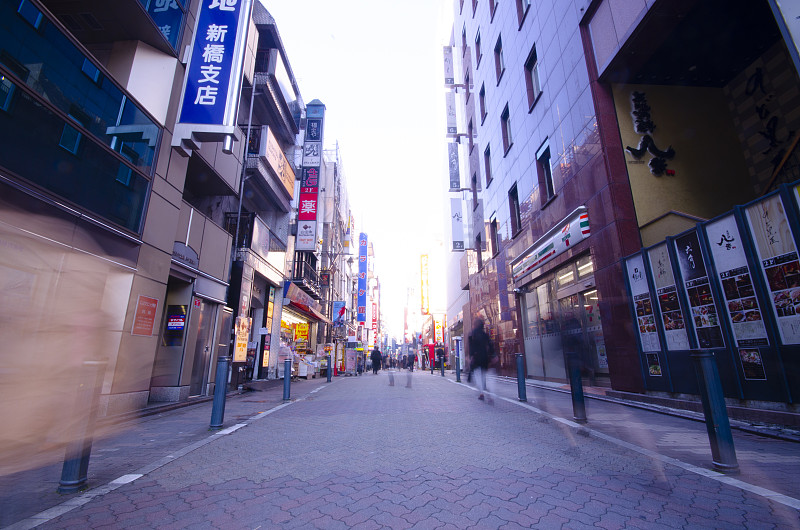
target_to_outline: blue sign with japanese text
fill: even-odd
[[[219,125],[225,124],[232,74],[233,68],[240,69],[240,64],[234,65],[242,4],[247,4],[244,0],[202,0],[192,50],[179,117],[179,121],[183,123]]]
[[[357,286],[358,286],[357,301],[357,321],[361,324],[366,323],[367,287],[367,278],[368,274],[367,270],[368,249],[367,234],[360,232],[359,239],[358,279]]]

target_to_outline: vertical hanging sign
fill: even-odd
[[[365,325],[366,321],[367,289],[367,264],[368,256],[367,233],[360,233],[359,238],[358,278],[357,287],[358,287],[357,298],[357,320],[360,325]]]
[[[429,280],[428,269],[429,265],[428,263],[429,259],[428,255],[421,255],[421,307],[421,315],[428,315],[430,310],[429,289]]]
[[[462,212],[462,202],[460,198],[451,198],[451,214],[452,248],[453,251],[465,251],[464,242],[463,217]]]
[[[181,147],[185,141],[191,149],[197,149],[196,141],[219,141],[234,134],[243,67],[243,60],[246,42],[246,30],[251,10],[251,0],[201,0],[196,23],[190,59],[187,66],[182,95],[172,141],[172,146]]]
[[[315,100],[307,106],[307,119],[303,152],[303,168],[300,191],[298,199],[298,229],[295,249],[303,251],[315,251],[317,244],[317,213],[320,169],[322,161],[322,145],[325,107],[319,100]]]

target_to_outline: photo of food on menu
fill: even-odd
[[[777,316],[780,317],[792,316],[800,313],[800,262],[795,260],[764,269],[767,278]]]
[[[685,325],[681,311],[676,290],[665,292],[659,294],[659,307],[660,307],[665,330],[671,330],[684,329]]]
[[[728,309],[733,323],[761,321],[762,319],[755,296],[752,280],[749,273],[745,273],[722,280],[722,285],[728,305]]]

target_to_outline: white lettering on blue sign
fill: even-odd
[[[209,9],[219,8],[219,10],[224,11],[234,11],[236,5],[239,0],[212,0],[211,4],[209,5]]]
[[[153,12],[156,13],[160,12],[164,12],[170,9],[179,9],[179,7],[175,0],[156,0],[154,9],[153,7]]]
[[[214,42],[224,42],[225,34],[227,33],[228,27],[227,25],[220,25],[212,24],[207,28],[206,40]]]

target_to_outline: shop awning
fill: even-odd
[[[291,282],[287,282],[284,289],[284,297],[290,301],[290,306],[301,311],[311,318],[332,325],[332,321],[324,315],[322,308],[319,303],[314,300]]]

